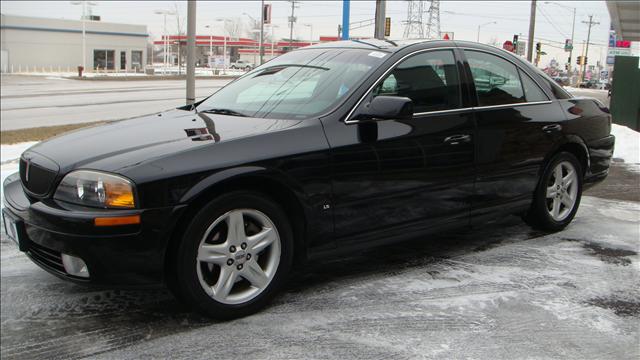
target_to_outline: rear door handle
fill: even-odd
[[[552,125],[547,125],[542,127],[542,130],[547,133],[550,133],[560,131],[562,130],[562,126],[558,124],[550,124]]]
[[[467,143],[471,141],[471,135],[465,134],[462,134],[458,135],[454,135],[447,137],[444,139],[444,143],[451,145],[457,145],[461,143]]]

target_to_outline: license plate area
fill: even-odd
[[[24,222],[18,218],[12,215],[8,212],[3,210],[2,213],[4,228],[4,230],[10,240],[14,242],[18,247],[22,251],[26,251],[23,249],[24,241],[24,231],[23,233],[24,226]]]

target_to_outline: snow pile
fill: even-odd
[[[615,124],[613,124],[611,133],[616,137],[615,144],[615,148],[613,158],[622,159],[626,165],[629,165],[630,169],[636,171],[640,172],[640,133],[633,130],[627,127]]]
[[[21,154],[27,149],[38,142],[25,142],[11,145],[2,145],[0,153],[0,200],[3,200],[4,195],[3,192],[3,186],[1,186],[6,178],[10,175],[18,171],[19,164],[18,160]],[[0,206],[4,208],[4,202],[2,201]]]

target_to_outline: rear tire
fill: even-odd
[[[532,206],[524,217],[525,222],[535,228],[553,232],[563,230],[573,219],[578,209],[581,200],[583,180],[582,176],[583,172],[579,161],[573,154],[566,152],[560,152],[551,159],[543,174],[535,191]]]
[[[293,237],[290,224],[284,211],[272,200],[261,194],[243,191],[238,191],[218,197],[203,207],[195,216],[187,228],[176,253],[175,270],[175,282],[172,288],[176,296],[198,311],[215,318],[225,320],[249,315],[263,308],[273,297],[282,286],[288,275],[293,260]]]

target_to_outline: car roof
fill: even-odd
[[[429,45],[433,47],[444,46],[453,46],[469,48],[482,49],[493,52],[504,52],[514,55],[500,48],[471,41],[449,40],[417,39],[395,40],[365,39],[353,39],[321,43],[298,49],[297,50],[327,48],[342,48],[365,49],[376,49],[391,52],[396,52],[409,47],[414,47],[418,48]]]

